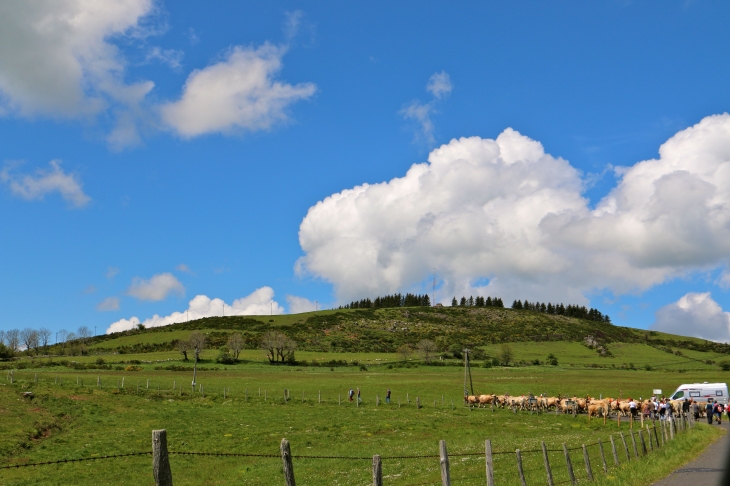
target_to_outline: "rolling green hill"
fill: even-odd
[[[730,357],[730,346],[705,340],[617,326],[601,321],[592,321],[531,311],[499,308],[449,307],[413,307],[380,309],[342,309],[290,315],[243,317],[213,317],[151,329],[138,329],[87,339],[86,344],[91,354],[129,354],[174,352],[177,340],[186,340],[192,331],[207,333],[209,348],[217,349],[224,345],[232,332],[240,332],[244,338],[246,350],[257,350],[263,333],[271,329],[280,331],[297,342],[297,358],[334,353],[394,353],[399,346],[407,344],[415,348],[419,340],[428,339],[436,343],[441,359],[461,358],[460,351],[465,347],[473,348],[475,360],[486,360],[497,355],[502,343],[510,343],[516,362],[531,363],[544,360],[548,354],[554,353],[565,363],[566,358],[572,364],[593,366],[699,368]],[[60,347],[51,347],[49,354],[60,354]],[[251,354],[244,352],[242,358]]]

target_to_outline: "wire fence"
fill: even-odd
[[[521,485],[547,484],[554,486],[587,482],[628,462],[640,460],[654,451],[661,449],[678,435],[695,426],[693,416],[677,416],[670,420],[657,422],[642,429],[638,427],[619,432],[587,444],[553,445],[549,448],[542,442],[542,447],[515,451],[492,450],[491,441],[486,441],[484,451],[471,451],[448,454],[445,441],[440,441],[438,454],[356,456],[291,454],[288,441],[283,438],[280,453],[253,453],[186,451],[167,451],[166,430],[153,431],[153,450],[29,463],[2,465],[0,470],[15,469],[144,456],[153,456],[153,474],[157,485],[172,485],[170,457],[177,456],[194,458],[203,457],[269,459],[283,461],[284,485],[293,486],[295,465],[304,466],[309,461],[340,461],[371,462],[373,466],[373,486],[383,485],[382,463],[392,466],[418,461],[418,482],[409,483],[406,478],[400,477],[397,483],[409,486],[445,485],[457,484],[463,486],[488,484]]]

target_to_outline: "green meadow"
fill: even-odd
[[[514,451],[521,448],[528,485],[546,483],[540,442],[548,446],[556,483],[568,480],[561,444],[575,449],[585,443],[599,484],[648,484],[697,454],[722,432],[701,424],[645,460],[622,462],[605,476],[600,467],[599,438],[610,458],[610,436],[629,432],[629,424],[563,415],[466,408],[463,403],[465,370],[460,350],[468,346],[475,357],[466,387],[476,393],[646,397],[658,388],[670,395],[682,382],[729,382],[730,372],[722,369],[729,357],[727,346],[694,339],[512,309],[411,308],[406,309],[330,311],[290,316],[212,318],[155,329],[139,329],[24,353],[17,360],[0,362],[0,467],[151,451],[151,430],[166,428],[174,482],[179,485],[283,484],[279,445],[283,437],[290,440],[298,484],[371,484],[371,456],[381,454],[386,485],[439,484],[438,440],[446,440],[450,455],[453,485],[484,484],[484,440],[491,439],[498,484],[519,484]],[[67,484],[90,485],[153,485],[150,455],[128,457],[30,467],[0,469],[0,485]],[[264,331],[276,329],[297,342],[296,361],[272,366],[256,343]],[[176,345],[194,332],[204,333],[209,339],[197,367],[196,388],[192,388],[193,360],[184,360]],[[415,347],[422,338],[434,341],[438,348],[429,365],[415,352],[407,356],[394,351],[405,344]],[[220,359],[231,355],[225,344],[232,333],[242,332],[246,344],[237,361]],[[585,478],[581,450],[572,451],[577,476]],[[362,403],[348,401],[347,395],[349,389],[361,389]],[[218,454],[259,454],[267,457],[174,454],[190,452]],[[511,355],[508,367],[500,363],[506,347]],[[557,357],[557,365],[547,364],[549,354]],[[388,388],[392,393],[391,403],[383,401]],[[32,391],[33,399],[21,396]]]

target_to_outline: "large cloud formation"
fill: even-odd
[[[216,298],[212,299],[204,295],[198,295],[190,301],[187,311],[175,312],[166,316],[155,315],[143,321],[135,316],[128,319],[121,319],[111,324],[106,330],[106,334],[132,329],[141,323],[147,328],[164,326],[212,316],[257,315],[281,314],[285,311],[274,299],[274,290],[269,287],[261,287],[249,295],[236,300],[231,305],[227,304],[221,299]]]
[[[365,184],[334,194],[310,208],[300,227],[299,240],[305,255],[297,262],[297,272],[310,273],[334,284],[339,301],[417,287],[435,269],[444,283],[437,300],[448,301],[453,294],[475,292],[500,296],[507,300],[526,297],[556,301],[587,302],[586,293],[604,289],[618,294],[647,288],[691,271],[719,266],[730,256],[730,115],[711,116],[675,135],[659,148],[659,158],[615,169],[619,184],[592,209],[583,194],[586,184],[580,172],[563,159],[546,154],[541,144],[508,128],[494,140],[475,137],[457,139],[430,152],[427,163],[414,164],[404,176],[378,184]],[[487,278],[489,284],[478,287]]]
[[[663,307],[656,312],[656,320],[650,329],[679,335],[694,336],[710,340],[725,342],[730,342],[730,312],[726,312],[712,299],[711,294],[707,293],[688,293],[676,302]]]

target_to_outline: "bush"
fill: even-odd
[[[719,363],[720,368],[724,371],[730,371],[730,362],[726,361]]]
[[[142,370],[142,367],[138,366],[130,365],[131,366],[127,366],[124,370],[125,371],[131,372],[140,371]]]
[[[100,357],[96,359],[95,362],[98,365],[103,365],[105,364],[105,360],[102,358]]]
[[[558,364],[558,360],[556,356],[552,353],[550,353],[547,358],[547,359],[546,363],[553,366],[557,366]]]
[[[645,368],[646,371],[652,371],[653,369],[651,365],[647,364],[646,364],[644,368]]]
[[[368,369],[365,365],[361,365],[360,367],[360,371],[368,371]]]
[[[236,364],[238,360],[237,360],[233,357],[226,354],[222,354],[224,355],[219,355],[216,360],[216,362],[227,365]]]

